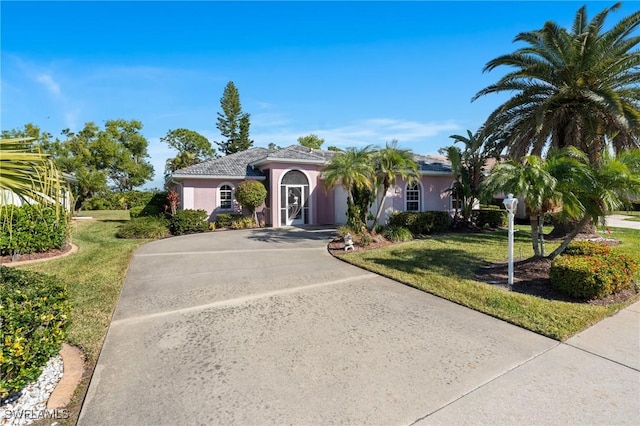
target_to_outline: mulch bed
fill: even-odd
[[[20,262],[24,261],[45,259],[53,257],[59,256],[72,250],[72,245],[68,244],[65,248],[61,249],[53,249],[45,252],[26,254],[0,256],[0,264],[9,264],[13,262]]]

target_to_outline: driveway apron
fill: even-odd
[[[79,419],[79,425],[181,425],[344,424],[407,425],[415,423],[473,423],[474,416],[466,417],[455,406],[473,398],[463,409],[479,411],[481,424],[497,417],[505,423],[526,423],[527,410],[512,413],[483,389],[490,389],[502,399],[506,390],[517,392],[520,379],[526,383],[519,401],[534,397],[526,407],[546,406],[547,384],[573,374],[581,361],[595,369],[603,368],[601,359],[579,348],[566,345],[335,260],[325,248],[333,232],[325,230],[260,229],[200,234],[157,241],[140,247],[135,253]],[[619,403],[632,420],[638,406],[630,392],[639,391],[640,373],[617,363],[612,369],[616,381],[621,369],[625,378],[611,392],[619,392],[616,402],[607,397],[599,408],[606,411],[611,403]],[[592,401],[585,400],[572,407],[564,407],[565,416],[556,420],[576,420],[583,406],[590,406]],[[575,380],[570,385],[592,386],[603,376],[593,374],[581,381]],[[609,395],[606,370],[601,395]],[[477,409],[483,404],[495,407],[495,411]]]

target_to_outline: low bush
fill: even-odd
[[[251,228],[255,227],[255,222],[253,218],[248,216],[240,216],[242,217],[232,220],[230,227],[232,229],[240,229]]]
[[[590,241],[574,241],[567,247],[563,253],[564,255],[577,256],[606,256],[611,254],[611,248],[607,245]]]
[[[65,285],[56,278],[51,276],[0,266],[0,399],[21,390],[24,386],[38,378],[44,365],[59,352],[66,337],[66,331],[69,324],[70,306]]]
[[[411,240],[413,238],[412,233],[406,227],[393,226],[388,227],[383,233],[384,237],[389,240],[393,242],[402,242]]]
[[[169,229],[172,235],[180,235],[205,232],[209,230],[208,219],[208,213],[204,210],[192,210],[189,209],[177,211],[175,215],[170,218]]]
[[[483,208],[476,210],[472,210],[471,217],[471,222],[476,226],[481,228],[487,225],[491,228],[497,228],[506,225],[507,221],[507,211],[503,209],[493,207],[491,208]]]
[[[372,239],[371,235],[367,233],[363,233],[360,238],[359,245],[363,247],[366,247],[370,245],[372,241]]]
[[[551,264],[550,276],[553,286],[565,294],[581,299],[589,299],[602,298],[625,289],[631,288],[633,277],[637,271],[638,265],[634,259],[625,255],[615,253],[590,255],[565,255],[557,257]]]
[[[168,227],[168,221],[162,217],[154,216],[146,216],[144,217],[135,217],[121,226],[116,234],[117,238],[136,239],[158,239],[166,237],[170,234]]]
[[[43,252],[64,247],[67,243],[68,231],[68,217],[63,210],[57,214],[53,208],[39,205],[25,205],[21,206],[6,206],[3,210],[3,216],[0,226],[0,255],[10,255]]]
[[[141,206],[139,205],[135,206],[130,209],[130,213],[131,217],[155,216],[159,216],[163,214],[166,210],[167,200],[167,192],[153,192],[146,203]]]
[[[229,228],[234,220],[240,219],[244,217],[242,214],[232,213],[221,213],[216,215],[215,223],[217,228]]]
[[[433,233],[443,232],[449,229],[450,223],[450,218],[448,212],[440,211],[428,211],[426,212],[397,212],[392,214],[388,221],[389,227],[405,227],[414,235],[428,234]]]

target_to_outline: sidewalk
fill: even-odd
[[[631,229],[635,229],[640,230],[640,222],[634,221],[624,220],[633,216],[619,215],[610,215],[606,217],[606,226]]]

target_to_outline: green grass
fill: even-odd
[[[99,216],[105,220],[91,221],[78,221],[72,237],[73,242],[79,247],[78,253],[64,258],[23,266],[19,268],[55,275],[67,283],[72,307],[71,322],[67,341],[83,350],[88,362],[95,363],[104,339],[122,284],[124,276],[135,248],[147,240],[137,240],[117,239],[115,235],[124,214],[118,211],[113,212],[99,212]]]
[[[128,210],[83,210],[75,215],[78,216],[91,217],[96,220],[109,221],[126,221],[130,219],[130,215]]]
[[[475,280],[474,273],[480,266],[495,262],[506,261],[506,251],[507,231],[500,230],[489,234],[446,234],[363,252],[340,253],[339,257],[355,265],[449,300],[558,340],[564,340],[620,309],[623,305],[598,306],[581,303],[572,303],[550,300],[509,291]],[[622,241],[621,247],[615,249],[640,259],[640,231],[615,229],[615,237]],[[518,226],[515,236],[514,252],[516,259],[533,256],[529,232],[526,226]],[[547,253],[556,248],[559,242],[547,243]]]

